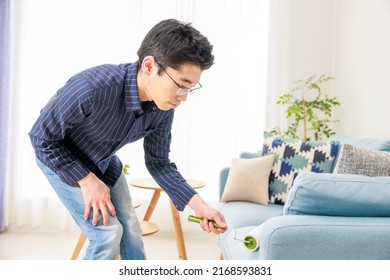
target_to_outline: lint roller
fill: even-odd
[[[248,233],[244,238],[244,240],[251,240],[251,244],[252,242],[253,246],[246,246],[249,250],[254,251],[258,249],[260,244],[259,241],[258,241],[261,235],[261,232],[263,228],[263,224],[262,224],[257,227],[248,232]]]
[[[244,246],[248,249],[252,251],[254,251],[259,248],[259,243],[256,237],[257,231],[255,231],[257,228],[250,232],[248,234],[244,239],[240,239],[236,237],[237,233],[237,229],[230,228],[226,227],[228,228],[225,228],[225,232],[229,230],[234,232],[234,239],[243,242]],[[192,222],[199,223],[204,220],[202,218],[191,215],[188,216],[188,221]],[[209,221],[213,223],[213,224],[215,228],[219,228],[219,227],[215,221],[211,220]]]

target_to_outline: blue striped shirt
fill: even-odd
[[[73,76],[68,81],[49,101],[43,109],[29,134],[37,158],[51,169],[67,184],[71,186],[77,186],[77,182],[86,176],[89,172],[93,172],[109,187],[113,186],[122,172],[122,163],[114,153],[128,143],[144,138],[145,164],[153,178],[167,193],[178,210],[182,211],[196,192],[184,179],[177,170],[176,165],[169,160],[171,137],[171,131],[174,114],[174,110],[163,111],[157,108],[153,102],[147,102],[147,106],[141,106],[138,93],[137,82],[137,74],[138,62],[133,64],[103,65],[88,69]]]

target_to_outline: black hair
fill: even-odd
[[[191,26],[191,23],[184,23],[174,19],[168,19],[160,22],[153,27],[147,34],[142,42],[137,54],[140,62],[144,59],[144,57],[149,55],[153,56],[160,66],[164,67],[169,67],[177,69],[184,63],[192,63],[199,66],[203,70],[209,69],[214,63],[214,56],[212,52],[213,47],[205,36],[204,36],[197,30]]]

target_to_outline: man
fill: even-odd
[[[144,138],[145,163],[151,175],[167,193],[178,210],[182,211],[186,205],[192,208],[197,216],[204,218],[201,227],[204,231],[220,234],[226,226],[223,215],[206,203],[186,182],[169,159],[172,123],[174,114],[174,109],[187,99],[187,95],[201,87],[199,82],[202,71],[210,68],[214,62],[211,45],[207,39],[189,24],[183,23],[173,19],[168,19],[160,22],[149,31],[138,50],[138,61],[132,64],[110,65],[103,65],[88,69],[73,76],[43,108],[29,135],[36,154],[37,163],[80,228],[89,238],[90,244],[86,251],[84,259],[114,259],[120,248],[121,259],[146,259],[141,236],[141,229],[132,205],[128,187],[122,169],[122,163],[114,153],[128,143]],[[220,228],[215,228],[209,220],[215,220]]]

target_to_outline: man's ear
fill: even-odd
[[[155,60],[153,56],[145,56],[142,62],[140,67],[142,71],[145,75],[150,75],[157,66],[156,60]]]

